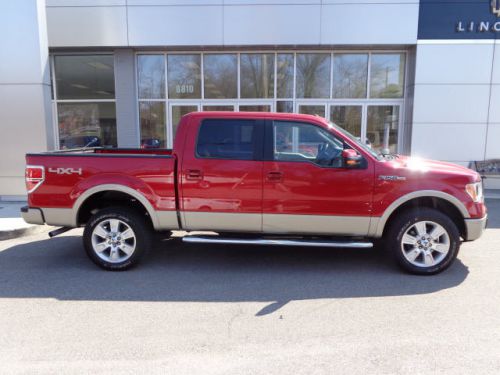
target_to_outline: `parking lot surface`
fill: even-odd
[[[492,200],[487,203],[490,211],[489,227],[481,240],[463,244],[457,263],[444,273],[432,277],[413,276],[400,272],[381,251],[371,250],[195,245],[182,244],[179,239],[158,238],[154,247],[138,268],[125,272],[107,272],[99,269],[84,255],[80,230],[73,230],[52,240],[43,234],[0,242],[0,373],[129,373],[206,374],[344,374],[389,373],[500,374],[500,200]]]

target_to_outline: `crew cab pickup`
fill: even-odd
[[[83,241],[88,256],[98,265],[109,270],[121,270],[135,265],[151,244],[151,232],[181,230],[189,232],[183,238],[184,242],[367,248],[377,242],[389,250],[402,268],[415,274],[434,274],[446,269],[456,258],[462,240],[469,241],[480,237],[486,225],[487,211],[484,202],[480,175],[472,170],[449,163],[378,153],[338,126],[320,117],[307,115],[267,113],[198,112],[185,115],[180,121],[172,149],[126,149],[98,148],[27,154],[26,179],[29,205],[21,210],[27,223],[63,226],[62,230],[84,226]],[[207,235],[196,235],[191,231],[209,231]]]

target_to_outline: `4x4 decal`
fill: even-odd
[[[75,174],[82,175],[82,168],[74,169],[76,168],[69,168],[60,167],[56,168],[50,168],[49,167],[48,172],[53,173],[55,173],[59,175],[68,175]]]

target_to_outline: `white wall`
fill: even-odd
[[[471,161],[500,158],[500,44],[493,41],[445,41],[419,42],[417,48],[412,141],[412,154],[428,158],[444,160],[466,165]]]
[[[352,1],[338,0],[47,0],[48,33],[50,47],[101,46],[182,46],[275,45],[366,45],[415,44],[417,34],[418,0],[356,0]]]
[[[41,0],[25,0],[21,1],[0,1],[0,49],[2,58],[0,60],[0,124],[2,132],[0,139],[0,196],[9,195],[25,195],[24,176],[25,153],[29,151],[44,151],[51,146],[48,142],[48,132],[52,129],[49,74],[48,67],[48,53],[45,11],[45,2]]]

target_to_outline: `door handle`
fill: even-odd
[[[268,172],[267,176],[267,180],[270,181],[275,182],[279,182],[283,180],[283,173],[279,171],[271,171],[273,172]]]
[[[186,171],[186,179],[189,180],[201,180],[203,177],[202,171],[200,170],[190,169]]]

